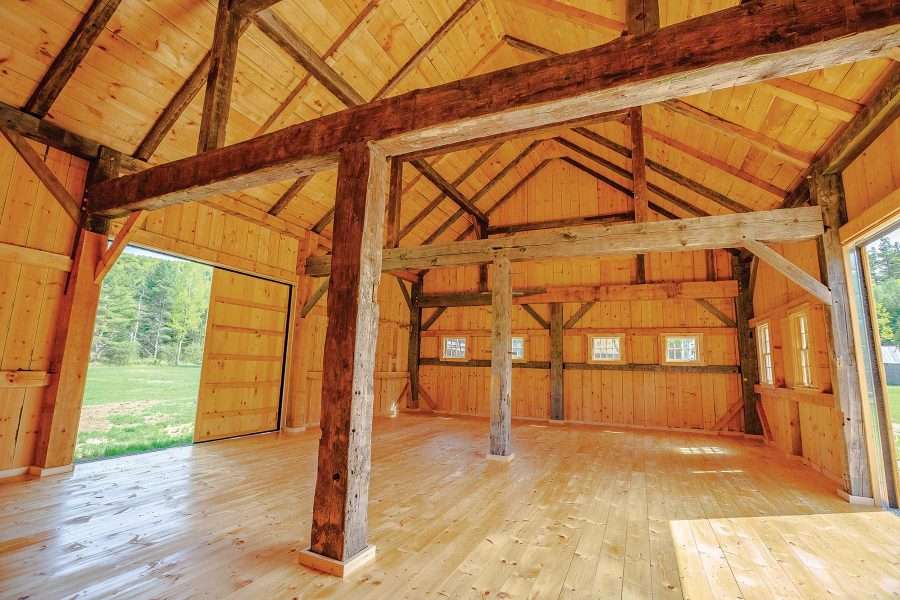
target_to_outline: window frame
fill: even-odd
[[[685,333],[672,332],[660,334],[660,364],[674,366],[701,366],[706,364],[703,357],[703,333]],[[669,338],[693,338],[696,340],[697,352],[697,358],[694,360],[670,360],[668,356],[668,342]]]
[[[529,343],[528,336],[523,334],[512,334],[510,340],[510,357],[513,362],[527,362],[528,358],[528,347]],[[523,344],[522,353],[522,358],[516,358],[512,353],[512,339],[521,339]]]
[[[788,321],[790,329],[791,349],[791,360],[793,375],[793,379],[791,383],[791,389],[817,389],[816,377],[814,363],[815,347],[813,343],[811,324],[811,311],[806,307],[788,313]],[[801,321],[805,322],[806,347],[802,348],[801,330],[800,325]],[[806,353],[806,372],[804,372],[802,353]],[[804,374],[808,380],[804,381]]]
[[[768,387],[775,387],[775,381],[774,354],[772,340],[772,326],[770,321],[766,320],[758,323],[755,328],[758,366],[760,385]],[[763,331],[765,331],[765,338],[767,349],[763,348]],[[768,363],[765,361],[768,355]],[[769,375],[768,379],[765,375]]]
[[[627,360],[626,357],[626,335],[623,333],[601,333],[597,334],[591,334],[587,336],[587,362],[590,364],[625,364]],[[619,358],[615,359],[595,359],[593,351],[595,339],[617,339],[619,344]]]
[[[470,352],[470,343],[469,336],[465,335],[442,335],[440,338],[440,347],[439,352],[441,361],[450,362],[464,362],[469,360]],[[446,340],[450,339],[459,339],[464,340],[465,347],[464,350],[464,356],[460,358],[446,356]]]

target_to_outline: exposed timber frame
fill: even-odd
[[[873,497],[863,418],[863,387],[857,366],[849,295],[850,291],[844,264],[844,255],[839,236],[839,230],[846,220],[841,176],[817,173],[812,179],[810,185],[812,199],[821,210],[825,229],[819,241],[820,269],[824,280],[830,289],[832,302],[825,312],[830,335],[828,350],[831,365],[833,394],[837,398],[842,415],[846,471],[844,475],[844,491],[852,496]]]
[[[99,36],[120,4],[121,0],[94,0],[63,48],[57,55],[50,67],[24,105],[25,111],[39,118],[46,116],[63,89]]]
[[[483,264],[492,262],[497,254],[505,254],[513,261],[537,260],[547,258],[590,257],[651,252],[702,250],[742,247],[747,239],[766,242],[793,241],[817,238],[823,231],[821,212],[813,207],[805,207],[670,221],[609,225],[595,225],[543,232],[529,232],[482,240],[468,240],[445,244],[385,250],[381,268],[389,271]],[[331,272],[331,257],[311,257],[307,263],[307,272],[313,276],[324,276]]]
[[[149,169],[144,172],[91,186],[88,193],[90,210],[115,215],[141,208],[154,208],[334,168],[339,148],[351,142],[378,141],[387,156],[425,151],[499,134],[520,131],[646,104],[878,56],[900,44],[900,19],[893,0],[871,0],[863,12],[849,0],[828,3],[800,0],[788,5],[772,0],[736,6],[640,36],[627,36],[596,48],[559,56],[346,110],[226,148]],[[661,48],[677,48],[687,44],[695,50],[687,57],[657,50]],[[767,36],[756,35],[761,29],[770,32]]]
[[[198,142],[198,154],[225,146],[225,136],[231,101],[231,96],[237,60],[238,44],[240,33],[241,19],[232,9],[230,0],[219,0],[214,32],[213,45],[210,51],[210,60]]]
[[[301,563],[320,569],[329,563],[341,576],[374,558],[374,550],[367,542],[368,489],[371,466],[371,436],[373,403],[374,353],[363,349],[375,348],[378,330],[378,288],[383,237],[383,224],[389,172],[387,159],[376,147],[366,144],[355,144],[342,149],[336,198],[335,236],[343,241],[334,248],[334,266],[329,285],[328,320],[323,371],[321,430],[310,549],[301,555]]]

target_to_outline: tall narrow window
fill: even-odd
[[[757,335],[758,355],[760,379],[761,383],[768,385],[774,385],[774,373],[771,341],[770,328],[768,322],[757,326]]]
[[[513,361],[524,361],[526,356],[525,351],[525,338],[520,336],[511,337],[511,357]]]
[[[795,380],[795,385],[801,387],[813,387],[810,338],[809,325],[809,319],[806,312],[800,312],[791,315],[792,333],[792,343],[794,352]]]
[[[447,360],[465,360],[467,356],[467,337],[442,337],[442,359]]]
[[[701,345],[701,337],[698,333],[694,335],[665,335],[663,345],[663,354],[665,363],[673,363],[680,364],[701,362],[700,358],[701,354],[700,343]]]

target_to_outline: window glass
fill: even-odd
[[[698,336],[666,336],[665,340],[666,362],[675,362],[682,363],[699,361],[699,340]]]
[[[770,331],[768,323],[760,325],[757,329],[757,338],[759,358],[760,379],[762,383],[770,385],[774,384],[774,372],[772,354]]]
[[[513,360],[525,360],[525,341],[524,337],[511,337],[511,356]]]
[[[443,347],[442,358],[449,359],[466,359],[467,343],[467,339],[464,337],[445,337],[443,340]]]
[[[591,360],[596,362],[609,361],[617,361],[622,360],[622,345],[620,336],[599,336],[591,338]]]
[[[808,317],[806,313],[798,313],[791,318],[794,324],[793,333],[793,342],[795,354],[796,368],[796,384],[801,386],[808,387],[812,387],[812,371],[809,326]]]

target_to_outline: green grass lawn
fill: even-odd
[[[123,366],[91,365],[88,370],[85,397],[75,455],[77,461],[116,456],[187,444],[192,441],[200,372],[200,366],[183,366],[179,367],[143,365]]]

